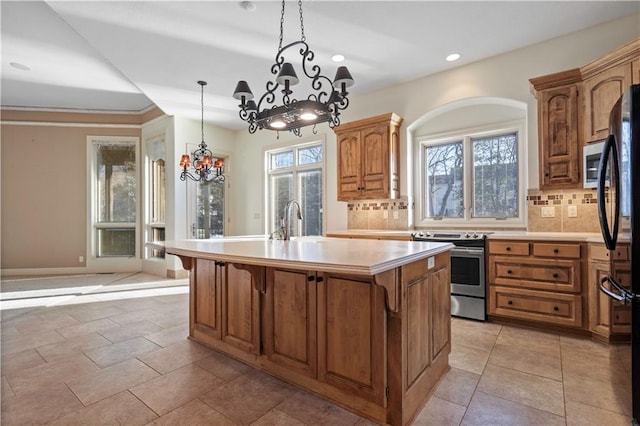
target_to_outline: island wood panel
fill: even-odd
[[[349,391],[355,395],[381,405],[385,403],[386,328],[384,288],[372,284],[370,278],[365,277],[361,279],[331,274],[322,274],[322,279],[318,281],[318,379],[340,389]]]
[[[431,359],[430,334],[431,330],[430,317],[431,311],[430,307],[431,303],[430,287],[429,278],[426,277],[410,284],[407,289],[407,363],[406,380],[407,386],[411,386],[416,379],[425,368],[429,366]]]
[[[195,259],[190,276],[190,290],[191,304],[193,308],[190,313],[190,334],[195,337],[206,340],[221,338],[221,309],[220,286],[220,272],[217,262],[209,260]]]
[[[448,266],[449,260],[446,255],[442,255],[436,258],[437,262],[435,268],[430,277],[431,299],[432,303],[430,311],[431,312],[432,352],[432,360],[436,359],[442,352],[448,354],[450,350],[451,335],[450,282],[450,270]]]
[[[264,321],[264,353],[270,362],[282,365],[312,377],[317,377],[316,311],[316,274],[273,268],[266,268],[266,291],[263,317]]]
[[[253,280],[264,280],[263,276],[254,276],[250,271],[242,269],[237,264],[225,263],[225,277],[222,295],[223,303],[223,324],[222,337],[225,342],[235,346],[247,352],[258,354],[260,343],[260,303],[259,292],[255,289],[262,286]]]

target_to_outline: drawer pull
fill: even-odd
[[[552,277],[554,278],[558,278],[558,274],[557,273],[553,273]]]
[[[508,246],[504,249],[507,251],[511,251],[511,247]]]
[[[507,270],[507,274],[512,274],[513,273],[512,270]]]
[[[557,312],[559,309],[556,305],[555,307],[554,305],[553,310]]]
[[[559,253],[559,249],[555,248],[553,251],[554,254],[558,254]]]
[[[311,275],[310,274],[307,278],[308,281],[311,282],[309,281],[313,281],[317,278],[315,276]]]
[[[513,305],[513,301],[511,300],[510,299],[507,303],[509,304],[507,305]]]

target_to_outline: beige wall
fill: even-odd
[[[0,130],[2,155],[1,162],[2,194],[1,231],[2,269],[85,267],[78,260],[79,256],[87,257],[87,203],[86,136],[93,135],[140,136],[140,128],[71,127],[16,124],[5,124],[5,112]]]

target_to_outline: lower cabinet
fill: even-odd
[[[318,376],[318,380],[357,396],[383,406],[385,400],[386,338],[385,303],[384,288],[372,284],[370,277],[357,278],[325,273],[318,276]]]
[[[194,259],[190,277],[190,334],[193,338],[204,343],[215,346],[217,341],[222,341],[243,351],[258,354],[260,346],[260,293],[257,289],[264,285],[264,268],[241,265],[202,259]]]
[[[613,267],[613,274],[619,283],[626,287],[630,286],[630,275],[628,265],[628,246],[624,245],[614,252],[609,252],[603,244],[592,243],[589,247],[589,328],[593,335],[600,340],[613,341],[628,340],[631,332],[631,312],[630,307],[614,300],[600,290],[600,284],[603,278],[611,273]],[[609,258],[611,254],[615,255],[613,261]]]
[[[263,352],[268,362],[297,372],[312,377],[317,377],[317,348],[316,325],[317,295],[316,274],[276,268],[266,268],[266,291],[264,296],[263,325]]]
[[[408,424],[424,404],[440,378],[447,370],[451,343],[450,314],[450,254],[446,252],[371,276],[329,272],[296,270],[270,266],[253,266],[198,259],[183,258],[183,264],[190,268],[190,337],[200,342],[311,391],[329,398],[359,413],[382,423]]]
[[[586,244],[580,243],[545,241],[523,242],[524,241],[492,240],[488,242],[488,312],[491,316],[521,320],[575,328],[583,328],[585,323],[583,305],[587,302],[583,296],[582,275],[583,266],[582,253],[586,253]]]

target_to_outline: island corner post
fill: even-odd
[[[200,252],[167,246],[167,252],[178,256],[190,274],[190,338],[303,389],[324,397],[360,415],[380,423],[404,426],[413,420],[433,392],[438,381],[449,370],[448,357],[451,350],[450,293],[450,247],[433,250],[420,259],[397,263],[391,268],[370,274],[360,271],[336,270],[329,265],[312,267],[301,263],[254,259],[239,262],[222,252]]]

